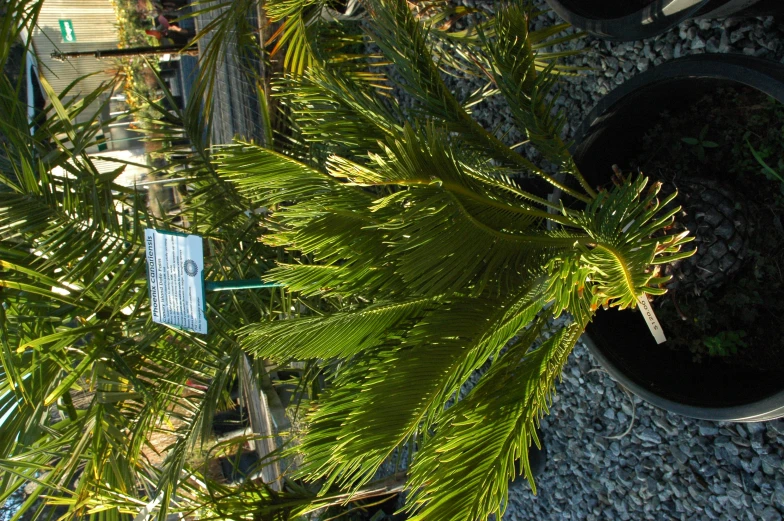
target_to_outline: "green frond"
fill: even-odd
[[[339,263],[342,267],[364,270],[363,266],[358,263],[358,259],[367,262],[369,267],[378,269],[382,266],[375,261],[381,261],[387,248],[384,243],[385,235],[377,230],[368,227],[375,223],[370,212],[362,213],[358,211],[346,213],[324,210],[319,201],[315,201],[318,206],[314,209],[304,203],[285,209],[275,216],[276,222],[281,222],[281,229],[265,238],[268,244],[280,246],[309,255],[313,255],[316,260],[326,263]],[[347,241],[353,241],[350,245]]]
[[[371,29],[373,39],[404,80],[403,86],[418,102],[425,117],[432,118],[450,132],[455,133],[461,144],[482,154],[488,154],[495,160],[508,167],[538,176],[567,194],[587,203],[592,199],[566,186],[529,160],[515,152],[471,118],[445,85],[438,68],[432,60],[427,41],[427,34],[405,3],[391,0],[370,0],[367,5],[373,21]]]
[[[276,44],[271,52],[273,56],[282,49],[285,49],[284,68],[294,76],[299,76],[313,63],[314,58],[308,33],[310,26],[318,22],[323,7],[327,4],[327,0],[271,0],[264,3],[264,10],[270,22],[282,24],[265,45]]]
[[[406,283],[425,294],[439,294],[448,292],[465,291],[476,296],[484,291],[498,292],[501,287],[515,287],[520,281],[537,274],[539,263],[548,256],[572,247],[575,240],[569,237],[557,238],[545,231],[533,230],[520,234],[492,229],[472,216],[454,195],[438,186],[427,186],[405,191],[386,198],[385,204],[393,204],[398,211],[396,216],[390,218],[379,227],[388,231],[392,254],[399,259],[398,264],[402,276]],[[432,256],[432,251],[438,251],[440,256]]]
[[[346,262],[363,271],[368,265],[378,268],[385,264],[394,266],[407,283],[428,295],[459,291],[463,287],[476,296],[487,287],[497,288],[502,282],[495,274],[502,273],[506,283],[529,275],[526,266],[536,264],[531,261],[546,252],[570,247],[573,243],[567,238],[555,240],[539,227],[548,214],[521,203],[511,204],[496,182],[476,175],[467,175],[451,155],[446,137],[431,129],[420,133],[407,126],[401,139],[389,143],[383,155],[371,155],[372,165],[364,167],[336,157],[330,159],[330,171],[335,177],[371,186],[395,185],[406,189],[370,202],[368,192],[329,180],[330,192],[318,192],[325,182],[322,174],[311,171],[287,184],[286,190],[291,190],[290,200],[300,199],[297,203],[282,210],[274,220],[284,227],[270,239],[276,244],[314,254],[324,262]],[[285,169],[279,166],[275,171],[275,178],[266,183],[263,171],[246,166],[244,179],[263,193],[283,194],[277,179],[285,179]],[[237,183],[236,172],[225,160],[221,170]],[[302,183],[311,196],[308,200],[301,199],[297,183]],[[373,256],[362,262],[355,261],[364,252]],[[313,176],[314,183],[304,184],[306,176]],[[441,256],[432,256],[429,251],[441,251]],[[354,208],[350,215],[340,208]],[[367,198],[364,206],[358,193]],[[341,265],[344,275],[349,266]],[[248,193],[243,186],[239,192]],[[288,198],[282,195],[277,202]]]
[[[279,361],[294,359],[302,360],[313,359],[347,358],[360,353],[385,341],[401,324],[422,314],[428,307],[436,304],[437,300],[433,298],[418,298],[392,303],[379,302],[357,310],[337,313],[326,316],[317,316],[252,324],[239,331],[243,348],[255,355]]]
[[[370,350],[362,356],[354,358],[344,364],[333,378],[332,384],[320,398],[318,406],[309,414],[307,434],[302,437],[300,444],[291,450],[291,456],[301,458],[301,462],[294,476],[311,482],[324,478],[320,488],[320,494],[325,495],[334,484],[340,484],[342,489],[364,483],[371,479],[377,467],[377,460],[360,459],[348,462],[334,457],[336,449],[344,432],[343,425],[348,416],[356,407],[356,401],[362,399],[362,386],[368,372],[386,355],[392,352],[393,344]]]
[[[413,437],[427,436],[429,430],[440,421],[446,404],[475,370],[500,351],[503,346],[542,309],[544,283],[540,280],[527,289],[501,301],[491,298],[456,298],[435,308],[409,330],[399,347],[373,353],[374,363],[368,367],[362,366],[362,378],[348,384],[352,391],[346,394],[340,391],[322,401],[322,406],[310,418],[312,429],[326,435],[305,440],[298,450],[303,458],[302,473],[312,477],[322,476],[354,490],[369,480],[394,449]]]
[[[314,198],[322,197],[333,201],[337,208],[351,209],[359,205],[367,205],[373,199],[370,195],[340,182],[329,175],[278,152],[251,144],[241,143],[237,145],[224,147],[214,156],[221,177],[236,186],[238,193],[246,199],[253,208],[269,208],[282,203],[297,201],[308,203]],[[322,211],[328,209],[321,205]]]
[[[536,440],[535,427],[539,419],[547,410],[554,384],[574,345],[583,331],[584,323],[575,323],[561,330],[530,353],[529,348],[539,331],[537,327],[530,328],[519,342],[496,362],[467,397],[448,410],[444,418],[440,421],[435,435],[427,441],[415,460],[407,486],[411,495],[407,503],[416,513],[411,519],[419,521],[438,519],[474,521],[485,519],[492,513],[500,516],[506,508],[508,481],[516,476],[514,461],[520,459],[522,468],[533,486],[526,454],[532,440]]]
[[[267,220],[271,231],[260,239],[266,244],[277,247],[282,246],[301,255],[312,255],[309,265],[316,261],[340,269],[315,271],[306,267],[297,268],[290,266],[270,274],[267,278],[295,287],[309,295],[344,294],[359,292],[369,298],[383,289],[391,294],[400,294],[405,288],[388,256],[387,234],[376,226],[384,212],[373,212],[374,197],[372,193],[340,181],[341,173],[332,171],[335,176],[320,172],[279,154],[257,147],[245,146],[228,149],[219,157],[219,170],[253,206],[266,208],[270,214]]]
[[[496,26],[498,19],[481,6],[474,8],[459,6],[444,5],[425,10],[417,15],[428,30],[428,38],[434,53],[434,61],[438,63],[445,72],[462,71],[492,81],[491,71],[492,67],[484,46],[484,39],[497,36]],[[545,26],[527,34],[533,48],[539,51],[583,37],[584,33],[563,34],[571,27],[568,23]],[[586,68],[561,65],[555,61],[584,51],[576,51],[538,52],[535,61],[536,70],[543,71],[550,68],[559,74],[574,74]],[[527,1],[513,1],[506,4],[518,9],[524,9],[529,12],[531,21],[544,14],[542,11],[534,11]],[[472,16],[475,20],[470,21],[466,29],[458,30],[451,29],[457,19]],[[503,12],[503,8],[496,11]]]
[[[322,5],[326,2],[322,0],[270,0],[264,4],[265,11],[271,22],[278,22],[288,17],[293,16],[312,6]]]
[[[547,213],[520,204],[510,205],[492,183],[481,183],[482,178],[464,174],[460,166],[449,153],[447,143],[433,130],[421,135],[406,127],[404,139],[385,148],[386,156],[372,155],[374,165],[366,168],[354,167],[347,161],[333,158],[330,163],[333,175],[355,181],[381,180],[375,184],[396,184],[410,188],[373,201],[370,194],[274,152],[251,146],[228,149],[219,156],[219,172],[237,186],[238,191],[255,205],[269,207],[286,201],[294,202],[272,215],[272,221],[278,225],[276,232],[265,239],[267,243],[301,251],[327,263],[341,263],[341,276],[354,278],[349,269],[367,272],[368,268],[383,270],[384,265],[395,267],[405,281],[428,295],[457,291],[466,286],[472,294],[479,294],[487,287],[499,287],[493,274],[504,273],[505,283],[529,275],[525,268],[537,256],[554,249],[571,247],[570,240],[554,241],[538,226]],[[322,277],[318,287],[339,287],[340,280],[328,281]],[[443,252],[440,258],[428,254],[429,248]]]
[[[645,294],[662,294],[661,284],[667,283],[668,277],[658,277],[658,270],[652,267],[658,262],[657,257],[669,260],[691,255],[693,251],[680,253],[681,246],[688,241],[686,234],[671,235],[663,232],[674,222],[674,216],[680,209],[676,207],[663,212],[665,205],[675,196],[669,196],[661,203],[656,199],[662,184],[656,183],[643,195],[649,179],[640,175],[635,178],[623,179],[610,192],[601,192],[591,205],[580,216],[575,219],[591,238],[590,242],[583,241],[578,245],[579,257],[570,258],[573,268],[567,271],[573,274],[579,273],[579,277],[572,278],[573,284],[571,292],[590,283],[586,297],[590,299],[591,310],[600,305],[624,308],[636,306],[637,298]],[[563,266],[556,262],[550,267],[563,270]]]
[[[399,108],[394,100],[382,99],[374,83],[357,80],[356,75],[347,74],[326,65],[318,67],[311,67],[302,77],[290,77],[274,82],[272,87],[275,95],[284,100],[291,113],[291,117],[305,142],[321,144],[333,153],[353,155],[361,155],[378,150],[378,142],[399,131],[403,117]]]
[[[371,158],[377,173],[375,182],[366,169],[357,171],[355,175],[346,174],[347,178],[355,181],[365,178],[370,185],[385,185],[394,184],[402,186],[438,185],[458,199],[474,218],[486,225],[496,229],[521,232],[539,227],[544,219],[554,220],[567,225],[569,221],[545,212],[531,203],[543,204],[541,199],[522,189],[507,177],[491,167],[465,164],[460,160],[467,156],[454,151],[455,145],[444,133],[430,126],[423,130],[416,130],[406,125],[402,136],[384,147],[385,155],[373,154]],[[515,196],[511,202],[510,194]]]
[[[432,61],[424,30],[405,3],[386,0],[374,0],[367,3],[373,23],[371,27],[373,40],[380,48],[389,61],[393,63],[405,81],[404,86],[413,97],[427,108],[428,112],[442,120],[456,121],[462,118],[460,105],[451,94],[444,83],[436,66]]]
[[[341,266],[317,264],[298,264],[278,263],[276,267],[269,271],[265,277],[266,280],[278,282],[285,285],[289,291],[302,294],[304,296],[331,295],[350,296],[353,292],[342,290],[347,275]]]
[[[563,114],[552,115],[552,105],[547,101],[547,97],[558,98],[551,94],[558,78],[552,74],[554,65],[552,64],[540,74],[535,65],[537,54],[529,30],[529,23],[531,16],[531,7],[527,8],[514,4],[496,14],[495,37],[488,41],[489,54],[492,59],[491,68],[496,84],[508,103],[512,114],[520,128],[531,142],[547,159],[568,172],[574,169],[568,149],[568,143],[561,142],[560,133],[566,118]],[[548,35],[537,35],[540,39]]]
[[[291,264],[279,263],[265,275],[264,279],[285,285],[289,292],[297,292],[304,296],[339,297],[349,297],[360,294],[369,298],[379,295],[405,295],[400,278],[393,268],[383,265],[383,253],[371,258],[364,256],[336,264]]]

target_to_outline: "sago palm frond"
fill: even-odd
[[[324,400],[324,405],[312,417],[311,434],[305,437],[301,449],[305,459],[299,473],[310,478],[317,477],[353,488],[365,484],[394,449],[412,438],[427,437],[429,429],[440,421],[445,405],[474,371],[493,355],[542,309],[541,280],[524,291],[500,302],[493,298],[453,298],[422,314],[399,344],[388,342],[354,363],[337,379],[334,394]]]
[[[422,313],[428,306],[437,304],[433,298],[422,297],[389,304],[379,303],[365,307],[355,312],[347,311],[324,316],[307,317],[252,325],[244,330],[243,347],[255,355],[279,360],[291,356],[301,360],[311,358],[316,359],[347,358],[360,353],[383,342],[403,322]]]
[[[381,50],[417,104],[415,111],[401,110],[377,88],[340,76],[340,66],[326,60],[315,64],[300,78],[279,84],[282,98],[309,141],[326,147],[327,157],[289,156],[244,143],[223,150],[217,160],[217,172],[253,205],[264,208],[265,243],[286,249],[293,259],[269,271],[269,277],[295,291],[333,303],[338,312],[316,311],[312,316],[250,325],[243,330],[244,349],[278,360],[322,358],[329,366],[327,392],[311,403],[305,431],[292,451],[300,464],[295,476],[320,485],[320,494],[359,494],[393,453],[411,444],[408,506],[420,520],[482,519],[502,509],[516,458],[530,480],[526,452],[569,352],[598,307],[632,307],[641,296],[661,294],[667,278],[658,275],[655,266],[691,254],[680,250],[687,237],[666,235],[674,214],[643,175],[616,178],[616,187],[596,194],[582,178],[560,136],[562,117],[554,113],[552,68],[538,69],[529,24],[533,14],[524,2],[502,4],[493,25],[477,39],[494,81],[511,107],[521,131],[568,179],[564,182],[515,152],[471,119],[441,78],[427,29],[403,1],[368,0],[369,37]],[[551,203],[531,182],[508,177],[522,170],[572,196],[568,206]],[[554,335],[540,342],[542,322],[566,312],[572,320]],[[490,369],[464,400],[462,388],[474,371],[489,361]]]
[[[510,149],[495,136],[474,121],[446,86],[435,63],[431,59],[425,31],[404,3],[369,0],[368,7],[373,16],[374,23],[371,29],[372,38],[403,78],[406,90],[419,104],[425,116],[433,118],[450,131],[461,137],[463,146],[474,149],[477,153],[488,154],[497,162],[521,172],[539,177],[576,199],[588,202],[589,198],[565,185],[526,158]]]
[[[408,503],[416,513],[412,518],[421,521],[433,519],[468,520],[483,519],[490,513],[502,514],[506,505],[508,481],[516,476],[515,460],[521,460],[521,465],[533,486],[526,454],[532,440],[536,440],[535,427],[541,414],[546,411],[554,385],[568,356],[583,330],[585,324],[575,323],[560,331],[530,353],[529,346],[539,329],[535,326],[493,366],[467,397],[449,410],[438,426],[436,434],[419,454],[413,465],[409,485],[412,495]]]
[[[472,7],[453,5],[447,0],[439,2],[418,2],[425,5],[420,9],[415,11],[418,19],[428,30],[427,34],[435,56],[434,60],[449,74],[458,71],[479,77],[489,79],[491,66],[482,43],[483,37],[497,37],[498,18],[487,9],[493,4]],[[538,71],[543,71],[549,67],[558,74],[575,74],[584,68],[562,64],[557,60],[583,52],[578,50],[546,51],[550,47],[563,44],[583,37],[584,33],[575,32],[565,33],[571,26],[565,23],[529,31],[528,42],[537,53],[535,60],[535,66]],[[453,28],[460,19],[474,19],[463,29]],[[546,14],[526,6],[529,16],[533,19]],[[487,91],[481,98],[493,94]]]
[[[320,67],[312,67],[304,75],[294,78],[288,77],[273,84],[274,93],[283,100],[303,140],[321,145],[330,153],[344,154],[350,150],[378,151],[378,141],[386,138],[402,126],[404,116],[394,100],[383,99],[379,96],[375,85],[370,82],[378,79],[372,77],[369,81]]]

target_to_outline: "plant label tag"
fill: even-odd
[[[203,334],[207,334],[207,323],[205,313],[205,293],[203,275],[204,262],[202,240],[201,236],[159,231],[152,229],[145,229],[145,236],[149,294],[153,321],[176,328]]]
[[[637,298],[638,304],[638,308],[643,316],[653,337],[658,344],[665,343],[666,339],[661,326],[648,299],[646,293]]]

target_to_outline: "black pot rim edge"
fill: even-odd
[[[693,5],[677,8],[678,4],[688,5],[692,0],[661,0],[633,14],[613,19],[593,19],[577,14],[563,5],[562,0],[546,0],[548,4],[563,20],[580,29],[608,40],[625,41],[636,41],[656,36],[690,17],[707,4],[710,0],[695,0]],[[663,10],[664,5],[673,6],[678,10],[674,13],[669,15],[656,14],[654,9]],[[647,19],[647,23],[642,22]]]
[[[692,418],[716,421],[749,422],[758,422],[771,420],[784,417],[784,390],[764,399],[747,404],[729,407],[712,408],[687,405],[660,397],[636,383],[629,378],[607,359],[587,333],[583,335],[582,340],[601,365],[618,383],[649,403],[655,406],[677,414]]]
[[[767,85],[768,92],[774,90],[779,101],[784,102],[784,82],[758,70],[750,70],[749,65],[755,63],[771,67],[778,64],[761,59],[742,55],[720,54],[701,54],[677,59],[653,68],[632,78],[602,98],[586,117],[576,133],[577,137],[572,148],[573,154],[585,140],[589,130],[609,109],[631,93],[645,86],[677,78],[689,77],[734,81],[764,91],[760,85]],[[694,406],[672,401],[657,395],[633,381],[608,360],[586,332],[583,336],[583,341],[602,366],[615,380],[641,398],[656,406],[674,413],[693,418],[717,421],[752,422],[767,421],[784,417],[784,379],[782,379],[782,390],[765,398],[741,405],[726,407],[706,407]]]
[[[756,63],[770,66],[781,65],[761,58],[737,54],[706,53],[679,58],[654,67],[629,79],[603,97],[583,120],[576,132],[575,145],[571,148],[574,153],[589,133],[590,127],[611,107],[633,92],[647,85],[683,77],[706,78],[735,81],[768,93],[761,86],[767,84],[767,91],[777,91],[779,95],[771,94],[784,104],[784,83],[761,71],[749,69],[748,65]]]

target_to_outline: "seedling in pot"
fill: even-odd
[[[713,141],[707,140],[705,139],[710,125],[705,125],[700,132],[699,136],[697,138],[691,137],[685,137],[681,138],[682,142],[694,147],[694,151],[700,161],[705,161],[705,149],[718,148],[719,144]]]
[[[754,158],[761,166],[763,174],[770,180],[778,180],[780,183],[780,189],[783,195],[784,193],[784,177],[769,165],[765,160],[761,152],[755,149],[746,137],[746,142]]]
[[[739,348],[743,348],[747,347],[747,343],[743,340],[746,336],[746,332],[742,330],[736,331],[725,331],[721,332],[717,335],[705,338],[703,343],[708,349],[709,356],[727,356],[737,353]]]

